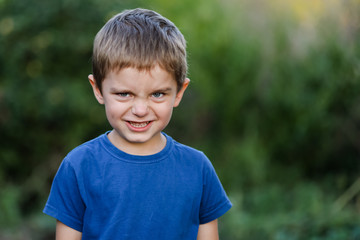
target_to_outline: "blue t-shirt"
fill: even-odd
[[[79,146],[69,153],[63,161],[54,179],[51,191],[44,212],[62,222],[68,226],[83,233],[82,239],[164,239],[168,240],[177,239],[196,239],[199,225],[217,219],[231,208],[231,204],[208,158],[201,152],[177,142],[166,134],[167,143],[165,148],[157,154],[146,156],[137,156],[128,154],[118,149],[109,140],[106,133],[96,138]]]

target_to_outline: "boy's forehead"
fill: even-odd
[[[175,80],[173,73],[168,71],[162,67],[158,64],[148,67],[135,67],[131,66],[119,68],[116,67],[110,70],[107,75],[133,75],[148,75],[152,77],[166,76],[174,80]]]
[[[104,81],[106,81],[106,79],[112,79],[125,80],[131,82],[131,81],[135,81],[139,79],[141,79],[146,82],[149,81],[150,83],[157,84],[165,84],[169,85],[174,84],[176,85],[176,81],[174,75],[160,66],[159,65],[155,65],[154,67],[148,68],[125,67],[120,69],[116,68],[112,70],[110,70],[106,77],[105,76]]]

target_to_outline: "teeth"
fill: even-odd
[[[133,127],[140,128],[145,127],[150,123],[148,122],[138,123],[134,122],[130,122],[130,123]]]

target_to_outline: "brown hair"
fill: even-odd
[[[97,85],[101,92],[101,84],[109,71],[116,70],[120,70],[127,67],[133,67],[142,70],[149,70],[157,64],[165,70],[172,74],[177,83],[179,91],[187,74],[186,47],[186,43],[184,37],[175,25],[167,19],[154,11],[139,8],[132,10],[126,10],[116,15],[107,22],[97,34],[94,41],[93,54],[93,74]]]

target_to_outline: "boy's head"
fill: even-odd
[[[102,82],[110,71],[117,71],[127,67],[132,67],[141,70],[149,70],[157,65],[161,67],[172,75],[176,81],[179,91],[185,79],[187,72],[186,49],[186,43],[182,34],[172,22],[153,11],[144,9],[135,9],[133,10],[126,10],[120,13],[109,20],[97,34],[94,41],[93,58],[93,74],[98,88],[101,91]]]

